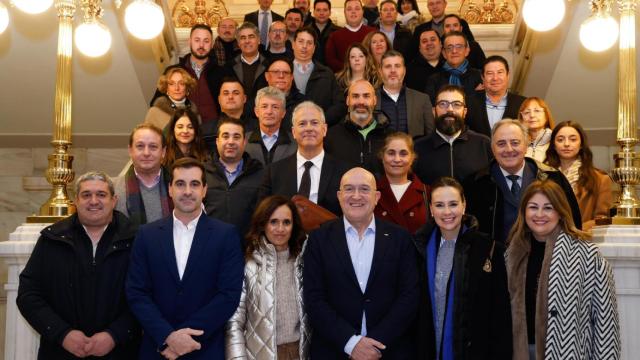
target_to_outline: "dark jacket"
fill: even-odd
[[[136,231],[125,216],[114,210],[114,216],[98,244],[95,259],[92,255],[92,243],[75,214],[43,229],[26,266],[20,275],[17,303],[22,315],[41,336],[38,359],[76,359],[73,355],[62,348],[62,341],[71,330],[80,330],[88,337],[106,330],[113,338],[117,346],[104,359],[136,359],[140,339],[142,335],[140,327],[127,306],[124,289],[124,284],[129,262],[129,257]]]
[[[496,178],[493,174],[498,172],[496,160],[492,160],[489,166],[467,177],[463,183],[466,201],[466,213],[473,215],[478,219],[480,226],[480,231],[489,234],[492,239],[501,242],[505,242],[508,235],[506,229],[511,227],[515,221],[519,204],[519,199],[514,199],[508,189],[506,181],[503,176]],[[567,197],[572,212],[572,216],[576,227],[581,228],[581,213],[576,198],[568,181],[560,171],[538,162],[533,159],[525,157],[525,170],[520,194],[523,194],[527,186],[533,181],[549,179],[560,185]],[[517,212],[510,214],[513,222],[506,224],[505,215],[505,207]]]
[[[425,184],[431,184],[437,179],[443,176],[453,177],[461,183],[468,176],[488,166],[493,157],[490,144],[490,139],[483,135],[470,130],[463,130],[459,136],[454,140],[452,145],[446,141],[436,132],[426,138],[420,139],[415,142],[414,149],[417,155],[417,159],[414,165],[414,171]]]
[[[408,63],[406,72],[405,81],[406,86],[412,89],[423,92],[425,91],[425,86],[429,77],[436,72],[442,71],[442,67],[445,61],[442,57],[440,59],[438,63],[434,68],[422,55],[418,54],[412,61]]]
[[[264,55],[260,54],[258,60],[259,64],[255,72],[253,86],[251,87],[243,82],[243,69],[241,55],[236,56],[232,61],[227,64],[224,70],[224,75],[237,78],[242,83],[247,99],[255,98],[257,91],[261,88],[268,85],[267,84],[264,73],[266,70],[266,64],[267,60]],[[245,113],[249,114],[253,114],[253,108],[248,107],[249,101],[245,105]],[[216,94],[216,100],[218,95]]]
[[[388,120],[384,114],[380,113],[374,113],[374,118],[377,122],[376,127],[368,133],[366,140],[359,132],[359,127],[351,121],[348,114],[344,121],[330,128],[324,141],[324,145],[325,149],[328,153],[346,163],[350,168],[358,166],[363,167],[375,174],[383,174],[383,169],[378,154],[379,150],[383,147],[386,136],[393,131],[389,126]]]
[[[250,22],[257,26],[259,30],[260,29],[259,18],[259,10],[256,10],[256,11],[245,14],[243,22]],[[272,22],[275,21],[283,21],[284,17],[283,16],[278,14],[271,10],[270,9],[272,17]]]
[[[203,122],[200,127],[200,133],[203,140],[207,146],[210,152],[217,152],[216,142],[218,127],[218,120]],[[243,113],[239,120],[244,124],[245,128],[245,133],[248,133],[257,129],[258,129],[258,124],[256,119],[252,116],[248,116]],[[228,116],[225,112],[220,113]]]
[[[454,281],[453,288],[453,344],[454,360],[510,360],[512,352],[511,314],[504,255],[504,245],[496,242],[492,251],[493,243],[486,234],[479,232],[476,218],[465,215],[462,222],[467,231],[458,235],[455,246],[452,272]],[[418,359],[423,360],[435,359],[436,351],[433,312],[426,270],[428,261],[426,249],[433,232],[438,231],[434,240],[440,242],[440,231],[434,222],[430,221],[413,237],[418,255],[418,266],[421,299],[419,304],[417,329]],[[485,266],[490,261],[490,270]]]
[[[408,133],[414,138],[428,136],[434,132],[434,127],[433,106],[427,95],[422,92],[403,86],[400,95],[404,96],[406,107]],[[375,107],[375,111],[382,112],[382,96],[387,96],[383,89],[379,87],[376,91],[377,102]],[[392,119],[397,116],[398,103],[395,103],[396,114],[384,113],[391,124]]]
[[[420,36],[424,31],[432,28],[433,23],[432,19],[415,27],[408,55],[410,60],[419,55],[418,49]],[[464,19],[460,19],[462,31],[466,35],[468,41],[475,41],[474,36],[470,29],[468,22]],[[440,37],[443,34],[439,33]],[[444,20],[439,23],[442,24]]]
[[[482,71],[486,57],[485,53],[478,42],[471,40],[473,41],[468,41],[470,52],[468,56],[469,66]]]
[[[491,138],[491,128],[487,114],[486,101],[486,91],[479,91],[466,98],[467,106],[468,110],[466,119],[466,123],[469,128],[474,131],[485,135]],[[519,108],[526,98],[522,96],[509,92],[507,94],[507,105],[502,117],[503,118],[518,119]]]
[[[443,86],[449,84],[450,73],[443,71],[432,74],[427,81],[424,92],[428,94],[431,100],[432,104],[435,104],[435,97],[439,89]],[[470,67],[468,67],[466,72],[461,77],[462,87],[464,88],[466,97],[472,96],[476,91],[476,87],[480,84],[482,84],[481,71]]]
[[[304,257],[304,301],[312,329],[311,348],[311,359],[327,359],[336,360],[349,358],[344,352],[344,347],[351,336],[360,334],[364,310],[366,314],[367,336],[383,343],[386,347],[381,353],[383,359],[415,359],[415,345],[414,336],[411,332],[411,324],[416,314],[419,298],[415,251],[412,246],[410,234],[399,226],[376,219],[375,248],[369,276],[364,294],[361,290],[353,266],[347,243],[343,217],[324,224],[318,229],[310,234]]]
[[[314,62],[314,67],[310,75],[305,91],[306,99],[314,102],[324,110],[326,121],[329,126],[338,123],[345,115],[347,111],[345,100],[345,96],[338,86],[333,71],[329,68],[315,61]],[[316,53],[320,50],[316,48]]]
[[[383,174],[377,178],[377,189],[381,192],[381,196],[374,210],[377,217],[383,220],[392,222],[404,228],[413,234],[426,223],[429,216],[428,200],[429,192],[429,187],[423,184],[415,174],[409,174],[409,179],[411,183],[399,201],[395,197],[387,177]]]
[[[225,171],[219,161],[219,156],[216,154],[213,159],[205,163],[205,168],[207,183],[207,191],[204,202],[207,215],[225,222],[236,225],[241,235],[244,235],[248,229],[253,212],[257,202],[258,191],[264,175],[264,169],[262,164],[258,160],[250,158],[246,151],[243,155],[243,167],[241,172],[230,186],[225,174]]]
[[[291,197],[297,194],[298,189],[297,178],[297,154],[292,155],[269,165],[266,169],[261,189],[259,195],[259,201],[270,195],[282,195],[287,197]],[[342,162],[333,157],[325,151],[324,157],[321,170],[318,191],[318,200],[317,204],[332,212],[337,215],[342,215],[340,206],[337,198],[337,194],[342,176],[349,168]]]
[[[395,26],[395,33],[393,42],[392,46],[393,50],[395,50],[399,52],[406,58],[408,52],[411,45],[412,38],[412,34],[410,30],[404,27],[398,22]],[[382,26],[381,24],[377,24],[377,30],[380,30]]]
[[[314,61],[316,61],[326,66],[324,50],[328,39],[330,34],[342,28],[334,24],[330,18],[322,31],[321,32],[314,21],[311,25],[311,28],[316,32],[318,41],[313,57]]]
[[[297,145],[291,133],[282,127],[280,127],[279,130],[278,139],[271,149],[268,153],[261,137],[261,133],[259,129],[255,131],[247,133],[248,144],[245,147],[245,152],[249,154],[252,158],[257,160],[265,166],[295,154],[297,149]]]

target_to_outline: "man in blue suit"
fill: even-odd
[[[310,353],[312,359],[411,359],[415,358],[415,346],[410,329],[416,313],[419,297],[415,250],[409,233],[396,225],[375,219],[373,212],[379,197],[374,176],[364,168],[353,168],[342,176],[338,197],[344,217],[327,223],[310,235],[304,258],[304,301],[313,331]]]
[[[191,158],[181,158],[172,165],[169,193],[174,203],[173,215],[141,227],[134,243],[126,286],[126,292],[131,310],[140,322],[145,332],[139,358],[144,359],[224,359],[224,325],[238,306],[243,280],[243,261],[239,236],[234,226],[207,217],[202,208],[202,201],[207,189],[204,168],[200,162]]]

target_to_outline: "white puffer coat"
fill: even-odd
[[[277,358],[277,351],[275,331],[276,309],[275,293],[276,285],[276,262],[277,257],[275,248],[263,238],[262,246],[254,251],[252,258],[248,260],[245,266],[245,276],[239,306],[226,325],[225,352],[225,359],[269,360]],[[310,328],[303,304],[303,291],[302,282],[304,245],[301,252],[297,257],[294,264],[297,308],[300,319],[300,329],[299,352],[301,360],[308,359],[308,347],[310,339]]]

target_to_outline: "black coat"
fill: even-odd
[[[343,122],[337,124],[330,128],[324,141],[325,149],[328,153],[346,163],[350,168],[360,166],[378,175],[383,173],[383,168],[378,155],[379,150],[384,146],[384,141],[387,135],[393,132],[385,115],[381,113],[373,113],[378,123],[375,128],[368,133],[366,139],[359,133],[358,126],[351,121],[348,114]]]
[[[324,110],[326,121],[329,126],[338,123],[344,117],[347,112],[345,97],[338,85],[336,79],[332,70],[326,66],[314,61],[314,67],[311,73],[304,93],[307,99],[312,101]]]
[[[483,135],[470,130],[464,130],[453,142],[453,146],[446,141],[436,132],[425,138],[420,139],[415,142],[414,148],[417,155],[417,158],[414,164],[414,171],[423,183],[430,185],[437,179],[443,176],[453,177],[461,183],[468,176],[488,166],[490,161],[493,157],[490,144],[490,139]]]
[[[407,54],[410,48],[412,39],[412,34],[410,30],[404,27],[400,23],[396,23],[395,30],[394,40],[393,41],[392,48],[402,54],[404,58],[407,58]],[[381,31],[382,24],[377,24],[377,30]]]
[[[487,235],[477,231],[477,221],[471,216],[465,216],[463,224],[467,227],[467,231],[458,235],[455,246],[453,266],[454,289],[453,330],[453,344],[454,358],[458,360],[510,360],[512,355],[512,328],[510,304],[504,256],[504,244],[496,243],[491,255],[492,242]],[[436,355],[435,332],[433,322],[433,313],[427,277],[426,264],[428,260],[426,254],[426,246],[434,230],[438,232],[435,239],[440,240],[439,230],[434,222],[429,222],[415,234],[414,241],[418,255],[418,266],[421,300],[419,304],[417,329],[418,359],[425,360],[434,360]],[[486,272],[484,265],[489,258],[492,271]]]
[[[314,21],[311,25],[311,28],[316,32],[318,41],[316,47],[313,57],[314,61],[316,61],[326,66],[325,57],[325,47],[330,34],[342,28],[334,24],[330,18],[321,32]]]
[[[408,63],[406,72],[405,81],[406,86],[415,90],[423,92],[425,91],[425,86],[429,77],[434,73],[442,71],[442,67],[445,61],[442,56],[434,68],[422,55],[418,54],[415,58]]]
[[[506,179],[495,179],[491,170],[493,166],[498,164],[493,159],[489,166],[467,177],[463,183],[466,201],[466,212],[476,217],[479,223],[481,231],[490,235],[492,239],[502,242],[506,241],[507,234],[502,233],[505,226],[505,202],[509,202],[509,206],[519,206],[518,201],[512,200],[510,192],[507,197],[502,193],[506,191]],[[521,194],[523,194],[527,186],[535,180],[541,180],[548,179],[560,185],[567,197],[572,213],[573,220],[577,228],[581,229],[581,213],[575,196],[569,182],[561,172],[544,164],[538,162],[533,159],[525,157],[525,166],[533,170],[533,178],[528,179],[524,176]]]
[[[443,70],[443,71],[432,74],[427,81],[424,92],[428,94],[430,97],[432,104],[435,104],[435,98],[438,91],[442,86],[450,84],[449,83],[450,74]],[[461,77],[462,86],[465,91],[465,96],[469,97],[476,93],[476,87],[482,83],[481,71],[470,67],[468,67],[466,72]]]
[[[71,330],[79,330],[89,337],[99,332],[108,331],[117,345],[104,359],[136,359],[142,334],[139,325],[127,306],[124,290],[124,285],[129,263],[129,257],[135,235],[135,229],[125,216],[114,210],[114,216],[98,244],[95,258],[93,258],[91,242],[75,214],[43,229],[26,266],[20,275],[17,303],[21,313],[33,328],[41,335],[38,359],[73,359],[77,358],[62,348],[62,341]]]
[[[311,340],[310,353],[312,359],[329,359],[336,360],[349,358],[342,350],[351,336],[360,334],[363,310],[366,314],[367,336],[384,344],[387,348],[381,351],[383,359],[415,359],[415,344],[411,328],[418,304],[418,276],[415,263],[416,257],[409,232],[397,225],[376,219],[376,226],[374,252],[369,276],[364,294],[361,290],[352,264],[345,233],[344,220],[340,218],[326,223],[310,234],[304,257],[304,303],[313,333]]]
[[[468,110],[466,120],[467,126],[472,130],[490,137],[491,135],[491,127],[489,123],[486,105],[486,95],[485,91],[479,91],[470,96],[467,97],[467,106]],[[503,114],[502,118],[518,119],[519,108],[526,98],[522,96],[509,92],[507,94],[507,106]]]
[[[260,29],[259,18],[259,10],[256,10],[256,11],[245,14],[243,22],[250,22],[257,26],[259,30]],[[271,10],[270,9],[272,17],[272,22],[277,21],[281,21],[285,20],[283,16],[278,14]]]
[[[214,158],[205,163],[205,170],[207,182],[207,192],[204,202],[207,215],[213,218],[235,225],[238,229],[239,233],[243,236],[249,228],[251,217],[256,206],[258,193],[264,174],[264,169],[261,163],[257,160],[249,157],[247,153],[243,153],[243,167],[241,172],[230,186],[219,160],[217,153]]]

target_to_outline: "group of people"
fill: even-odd
[[[509,65],[501,56],[470,59],[481,52],[462,18],[444,14],[445,0],[428,0],[432,20],[424,24],[415,1],[345,1],[346,27],[339,28],[329,20],[331,2],[316,0],[311,14],[309,1],[297,0],[283,18],[270,10],[270,0],[260,0],[260,7],[239,26],[231,19],[221,19],[215,41],[208,26],[195,25],[190,34],[190,53],[163,73],[146,119],[131,131],[128,148],[131,161],[116,180],[97,170],[79,176],[75,189],[77,213],[44,229],[20,278],[17,304],[24,317],[40,335],[39,359],[105,358],[110,359],[543,359],[567,356],[585,359],[620,358],[620,334],[612,270],[588,238],[597,217],[606,216],[612,201],[610,177],[595,167],[584,129],[576,121],[555,122],[543,98],[525,98],[508,91]]]

